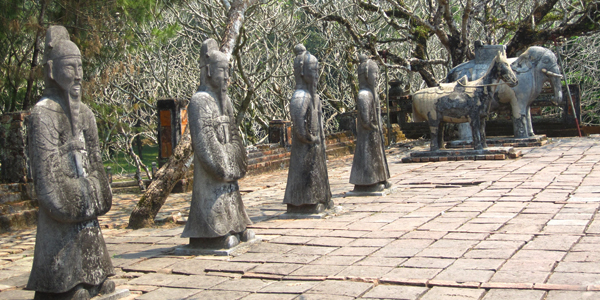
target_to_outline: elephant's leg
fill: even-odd
[[[472,132],[470,127],[468,123],[461,123],[457,125],[458,129],[458,134],[459,138],[457,139],[461,140],[470,141],[472,138]]]
[[[439,142],[438,138],[439,132],[439,126],[440,122],[435,120],[429,120],[430,135],[430,151],[435,151],[439,150],[439,146],[438,142]]]
[[[517,138],[526,138],[528,137],[527,130],[527,115],[525,110],[522,110],[518,107],[514,107],[513,105],[513,127],[514,137]]]
[[[445,123],[441,122],[439,122],[438,129],[438,145],[440,149],[445,149],[444,134],[444,128]]]
[[[531,114],[530,108],[528,105],[527,110],[527,124],[528,136],[530,137],[535,136],[535,134],[533,130]]]

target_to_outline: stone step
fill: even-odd
[[[37,223],[38,209],[29,209],[10,214],[0,215],[0,232],[4,232],[14,230],[35,226]]]
[[[5,193],[0,193],[0,205],[3,204],[8,203],[17,202],[22,200],[22,193],[20,192],[3,192]]]
[[[0,206],[0,215],[4,215],[21,212],[22,211],[33,209],[37,209],[38,205],[37,201],[35,200],[28,200],[24,201],[14,202],[2,204]]]

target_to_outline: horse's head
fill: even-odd
[[[514,87],[518,84],[518,80],[509,63],[505,54],[499,51],[493,62],[494,67],[492,68],[496,70],[499,79],[507,83],[510,87]]]

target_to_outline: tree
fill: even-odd
[[[513,57],[530,46],[547,43],[560,36],[566,38],[600,31],[600,1],[578,1],[554,0],[538,1],[488,0],[438,0],[392,1],[372,1],[358,0],[325,4],[306,0],[295,0],[307,13],[320,22],[337,23],[356,46],[371,53],[382,65],[411,72],[417,72],[428,86],[438,85],[440,76],[435,76],[435,66],[453,67],[473,57],[473,53],[470,48],[471,41],[479,39],[491,43],[503,43],[507,45],[507,54]],[[385,64],[383,57],[384,50],[391,64]]]

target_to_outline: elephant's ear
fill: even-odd
[[[514,72],[523,73],[530,71],[533,66],[533,64],[531,58],[528,54],[527,51],[520,56],[511,64],[511,68]]]

